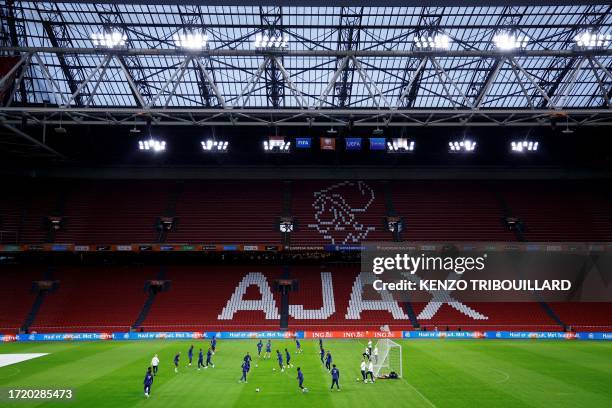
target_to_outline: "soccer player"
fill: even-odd
[[[159,359],[157,354],[155,354],[151,361],[151,365],[153,369],[153,373],[154,377],[156,375],[158,371]]]
[[[282,355],[278,349],[277,350],[277,357],[280,369],[281,369],[281,372],[284,372],[283,359]]]
[[[271,357],[271,340],[268,340],[266,344],[266,354],[265,358],[268,359]]]
[[[250,352],[247,352],[243,359],[243,361],[248,362],[250,364],[252,359],[249,353]]]
[[[372,340],[370,340],[372,339],[368,340],[368,347],[367,345],[368,351],[368,353],[371,357],[372,353]]]
[[[332,357],[330,352],[328,351],[326,355],[325,364],[326,370],[327,368],[329,372],[331,369]]]
[[[151,367],[150,368],[149,366],[144,379],[144,394],[146,398],[149,398],[151,390],[151,386],[153,382],[154,379],[152,374]]]
[[[201,370],[201,367],[204,367],[203,352],[201,348],[199,349],[198,360],[198,371]]]
[[[322,338],[319,338],[319,345],[321,350],[323,350],[323,342]]]
[[[178,352],[174,357],[175,373],[178,373],[178,369],[180,357],[180,352]]]
[[[188,356],[189,362],[188,366],[191,367],[193,358],[193,350],[194,346],[192,344],[188,350]]]
[[[339,382],[340,373],[335,364],[334,364],[332,369],[331,372],[332,378],[332,382],[330,390],[334,391],[333,390],[334,383],[337,387],[337,390],[340,391]]]
[[[321,363],[323,364],[324,362],[325,352],[323,348],[321,348],[320,351],[320,355]]]
[[[238,381],[242,383],[242,382],[247,383],[247,373],[249,372],[250,368],[250,366],[248,362],[247,361],[243,361],[242,366],[242,375],[240,380]]]
[[[364,383],[367,383],[366,375],[367,365],[365,361],[365,359],[364,358],[361,362],[360,367],[361,372]]]
[[[302,353],[301,344],[298,338],[295,339],[297,351],[295,351],[299,354],[301,354]]]
[[[362,354],[363,358],[368,360],[369,362],[370,358],[370,354],[369,349],[370,348],[366,347],[364,353]]]
[[[213,336],[212,340],[211,341],[211,345],[212,353],[215,354],[216,350],[217,341],[216,336]]]
[[[257,344],[258,356],[260,359],[261,357],[261,353],[263,346],[263,342],[262,344],[261,338]]]
[[[370,382],[373,383],[374,383],[375,380],[373,376],[374,366],[373,362],[370,361],[368,365],[368,369],[366,375],[366,380],[368,375],[370,376]]]
[[[297,375],[298,385],[300,389],[304,392],[303,381],[304,383],[304,377],[300,367],[297,367]]]
[[[288,368],[293,366],[292,365],[290,362],[291,358],[290,353],[289,353],[287,348],[285,348],[286,361],[286,365]]]
[[[214,368],[214,364],[212,363],[211,358],[214,353],[213,354],[212,348],[209,348],[207,352],[206,360],[206,364],[204,368],[207,369],[209,365],[213,367],[211,368]]]
[[[375,346],[373,351],[373,355],[374,361],[377,365],[378,362],[378,350],[377,346]]]

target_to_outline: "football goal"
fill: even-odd
[[[374,364],[374,374],[376,378],[387,377],[391,372],[395,372],[400,379],[403,375],[402,358],[402,346],[390,339],[385,338],[378,341],[375,346],[378,350],[378,355],[372,355],[372,360]]]

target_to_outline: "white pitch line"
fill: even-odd
[[[47,355],[49,353],[17,353],[15,354],[0,354],[0,367],[3,367],[40,357]]]
[[[493,368],[490,368],[491,370],[496,372],[506,377],[501,380],[495,382],[499,384],[507,382],[510,378],[510,375],[507,373],[501,370]]]
[[[403,378],[401,379],[412,388],[420,397],[432,407],[435,408],[437,408],[437,406],[432,402],[415,387],[409,382]]]

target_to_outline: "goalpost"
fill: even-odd
[[[374,364],[374,376],[378,378],[386,376],[392,372],[395,372],[401,379],[403,375],[402,358],[402,349],[401,345],[389,339],[385,338],[380,340],[375,344],[378,349],[378,355],[377,362],[373,355],[372,357]]]

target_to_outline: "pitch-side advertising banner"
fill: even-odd
[[[606,332],[578,332],[574,333],[562,332],[524,332],[490,331],[392,331],[305,331],[288,332],[276,331],[263,331],[259,332],[125,332],[103,333],[53,333],[5,335],[0,334],[0,342],[66,341],[134,340],[174,340],[211,339],[215,337],[222,340],[233,339],[320,339],[369,339],[392,338],[417,339],[515,339],[552,340],[612,340],[612,333]]]

